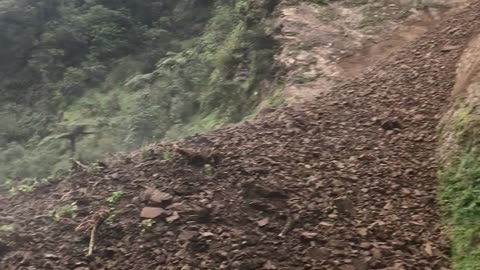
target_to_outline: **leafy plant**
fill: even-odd
[[[56,210],[54,216],[54,220],[57,221],[61,220],[63,218],[73,218],[75,217],[77,212],[78,212],[78,207],[75,201],[73,203],[66,205],[63,206]]]
[[[168,160],[170,160],[174,158],[175,156],[175,154],[171,152],[165,151],[167,152],[163,152],[162,157],[163,155],[163,159]]]
[[[125,192],[121,191],[116,191],[112,193],[111,196],[106,199],[106,201],[110,204],[115,204],[119,202],[123,197],[125,194]]]
[[[34,188],[34,186],[26,185],[20,185],[19,187],[18,185],[17,191],[20,192],[25,193],[29,193],[33,192]]]
[[[461,132],[464,131],[471,119],[471,109],[464,108],[457,111],[454,125],[455,129],[457,132]]]
[[[214,171],[213,166],[209,164],[204,164],[202,167],[202,172],[207,175],[213,175]]]
[[[33,192],[36,188],[49,183],[51,179],[47,178],[38,179],[34,178],[25,178],[24,180],[18,181],[8,180],[2,185],[1,186],[9,190],[10,194],[15,195],[19,193],[29,193]]]
[[[105,221],[106,223],[112,225],[110,224],[114,224],[118,217],[117,214],[113,213],[111,213],[106,219]]]

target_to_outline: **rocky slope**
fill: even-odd
[[[34,191],[12,197],[2,194],[0,216],[0,269],[253,269],[393,269],[449,269],[449,247],[442,230],[435,198],[437,164],[435,160],[436,128],[454,85],[456,64],[463,49],[480,27],[480,3],[476,3],[444,19],[420,38],[358,77],[321,95],[314,101],[259,116],[257,120],[221,129],[203,136],[190,137],[175,144],[159,144],[147,149],[91,166],[77,165],[67,178],[39,185]]]
[[[333,86],[361,73],[376,62],[387,57],[396,51],[425,33],[453,9],[464,7],[470,1],[460,0],[452,1],[438,0],[412,1],[408,0],[360,1],[345,0],[331,2],[327,5],[315,5],[307,1],[297,5],[287,5],[288,1],[282,2],[278,8],[281,15],[276,19],[275,23],[282,26],[280,33],[277,38],[283,46],[281,51],[277,56],[277,60],[283,63],[287,70],[285,78],[285,87],[284,91],[287,103],[299,103],[310,100],[312,96],[322,92],[331,90]]]

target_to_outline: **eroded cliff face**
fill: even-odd
[[[480,81],[480,35],[472,39],[472,40],[466,49],[459,62],[458,66],[456,82],[452,95],[454,97],[471,97],[470,102],[474,101],[478,102],[477,98],[479,89],[478,88],[478,84]]]
[[[476,108],[480,105],[480,34],[472,39],[463,53],[461,58],[457,64],[457,72],[455,84],[452,90],[452,103],[450,108],[448,108],[439,126],[441,137],[441,143],[439,151],[439,157],[442,162],[451,162],[454,157],[459,154],[465,143],[471,143],[467,141],[475,138],[464,136],[468,133],[475,131],[473,125],[477,120],[479,112]],[[446,45],[445,51],[454,47]]]

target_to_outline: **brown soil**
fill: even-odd
[[[457,61],[463,49],[480,27],[480,4],[478,2],[440,23],[433,29],[386,61],[379,64],[358,78],[325,93],[312,102],[266,114],[254,121],[216,131],[203,136],[195,136],[174,144],[160,144],[149,150],[101,163],[96,171],[78,167],[66,178],[41,187],[30,193],[9,198],[5,193],[0,196],[0,225],[14,225],[14,232],[0,232],[0,270],[65,269],[85,270],[102,269],[154,270],[167,269],[325,269],[351,270],[382,269],[399,270],[422,269],[449,270],[449,246],[442,232],[435,200],[435,158],[436,136],[435,129],[454,85]],[[51,218],[56,209],[75,202],[78,207],[75,217]],[[117,204],[111,205],[105,201],[114,191],[123,191],[127,193]],[[92,228],[96,228],[93,256],[85,256]],[[173,158],[165,159],[165,152],[174,153]]]
[[[342,70],[342,75],[346,77],[351,77],[356,76],[379,60],[386,58],[400,48],[415,40],[422,35],[425,34],[432,25],[439,20],[439,14],[427,12],[422,12],[422,13],[404,24],[400,25],[392,31],[394,34],[384,34],[385,39],[375,44],[366,45],[351,56],[341,59],[338,64]]]
[[[464,140],[470,140],[479,136],[475,133],[478,129],[478,122],[477,118],[478,112],[478,104],[480,104],[480,34],[471,40],[463,52],[457,64],[457,73],[454,87],[452,93],[452,99],[454,102],[443,116],[439,126],[439,130],[441,135],[437,158],[442,165],[448,166],[450,162],[456,161],[454,157],[459,156],[462,150],[460,142]],[[464,127],[459,129],[459,125]]]
[[[303,103],[310,100],[320,93],[331,90],[334,86],[360,74],[374,65],[378,61],[388,58],[391,54],[414,41],[433,27],[444,17],[460,8],[464,8],[470,1],[466,0],[448,1],[440,0],[416,1],[408,0],[357,1],[345,0],[333,2],[325,6],[321,6],[305,3],[296,6],[286,5],[281,9],[282,15],[276,22],[282,26],[282,33],[278,38],[283,45],[283,50],[277,57],[279,62],[284,63],[287,69],[287,74],[284,79],[285,83],[284,93],[287,104]]]

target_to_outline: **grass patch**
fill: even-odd
[[[223,125],[229,121],[221,117],[220,113],[216,112],[204,115],[199,114],[194,116],[189,119],[189,124],[185,125],[177,125],[173,127],[167,132],[165,136],[165,140],[170,141],[176,140],[190,135],[201,134],[213,129],[219,128]],[[163,156],[166,159],[174,158],[170,153],[167,157]]]
[[[0,186],[1,187],[9,190],[10,195],[17,195],[23,193],[31,193],[35,191],[35,189],[41,186],[48,184],[50,180],[49,178],[35,179],[37,178],[27,178],[20,180],[22,181],[7,180],[2,184]]]
[[[450,230],[449,230],[452,246],[454,269],[463,270],[472,270],[477,269],[480,265],[480,151],[477,147],[473,147],[465,152],[462,158],[449,168],[441,172],[439,177],[442,182],[443,186],[440,193],[439,200]]]
[[[465,108],[463,108],[456,112],[456,115],[454,125],[456,132],[462,132],[465,130],[471,119],[471,109]]]
[[[113,224],[117,221],[118,217],[118,215],[114,213],[111,214],[107,217],[105,221],[106,223],[111,225]]]
[[[175,153],[166,151],[167,152],[163,152],[162,156],[164,160],[170,160],[174,158],[175,157]]]
[[[458,138],[457,142],[461,147],[461,153],[449,163],[448,167],[442,168],[439,173],[439,178],[441,182],[441,189],[439,195],[439,202],[446,222],[451,243],[453,260],[453,269],[460,270],[474,270],[479,269],[480,263],[480,145],[477,138],[478,121],[472,109],[468,107],[458,109],[455,114],[451,123],[456,137]]]
[[[78,207],[76,203],[75,202],[61,207],[58,209],[57,210],[54,215],[54,219],[55,221],[59,221],[63,218],[74,218],[76,215],[78,211]]]
[[[116,204],[124,197],[125,193],[126,192],[120,191],[116,191],[112,193],[111,196],[106,199],[107,202],[112,205]]]

